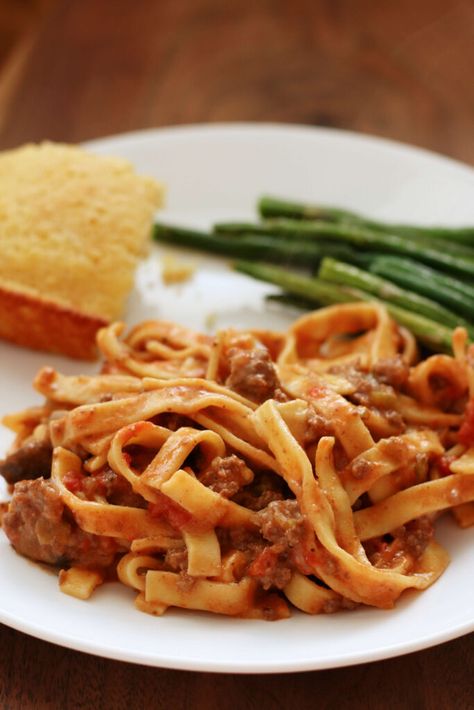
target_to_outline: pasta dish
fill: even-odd
[[[420,356],[414,337],[390,318],[384,306],[374,303],[353,303],[326,307],[297,319],[287,332],[222,330],[214,338],[165,321],[146,321],[127,332],[120,322],[102,329],[97,337],[104,364],[97,376],[66,376],[46,366],[35,377],[34,388],[44,396],[44,404],[6,417],[3,422],[17,434],[14,446],[0,467],[0,471],[12,488],[12,499],[3,515],[2,527],[17,553],[57,567],[62,591],[86,600],[102,582],[115,578],[135,591],[135,603],[139,610],[159,615],[171,606],[250,618],[281,619],[289,616],[291,606],[313,615],[366,605],[390,609],[405,589],[425,590],[443,573],[450,559],[434,538],[434,525],[439,514],[449,508],[460,527],[474,524],[474,352],[462,327],[453,331],[453,355]]]

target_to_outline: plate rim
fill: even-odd
[[[353,652],[317,660],[310,658],[306,660],[289,661],[284,664],[279,662],[260,662],[251,666],[243,662],[209,661],[183,657],[154,658],[148,653],[141,654],[135,650],[131,655],[98,643],[83,640],[74,635],[48,631],[39,625],[30,624],[10,618],[0,610],[0,623],[34,638],[71,650],[101,658],[162,669],[223,674],[228,673],[243,675],[286,674],[345,668],[353,666],[398,658],[445,644],[474,632],[474,620],[444,632],[433,641],[431,636],[425,635],[408,648],[405,643],[388,644],[381,652],[380,647],[370,652]],[[252,620],[252,623],[267,624],[268,622]]]
[[[344,140],[353,140],[372,145],[376,144],[386,149],[413,155],[426,159],[432,159],[438,162],[443,162],[445,166],[466,171],[466,177],[474,178],[474,165],[467,163],[443,153],[412,143],[406,142],[390,137],[378,135],[373,133],[333,127],[315,126],[307,124],[264,121],[260,122],[244,121],[217,121],[215,122],[191,123],[158,127],[150,127],[122,132],[117,134],[107,134],[103,136],[78,142],[77,144],[87,149],[92,149],[104,143],[137,141],[146,140],[155,136],[173,136],[198,134],[242,132],[283,132],[296,135],[300,133],[316,134],[333,138],[337,136]]]
[[[254,668],[243,662],[197,660],[193,658],[180,657],[162,658],[150,657],[149,653],[141,653],[135,648],[130,652],[104,645],[93,639],[87,641],[69,633],[45,629],[38,623],[31,623],[0,608],[0,622],[27,635],[67,648],[105,658],[160,668],[219,673],[258,674],[289,673],[337,668],[379,661],[410,654],[453,640],[474,631],[474,619],[460,623],[435,635],[425,634],[409,645],[402,641],[369,651],[352,651],[332,657],[300,659],[283,663],[278,661],[260,662]],[[87,149],[104,148],[113,143],[135,144],[179,136],[209,137],[215,134],[230,135],[234,132],[245,133],[284,133],[288,135],[317,135],[322,138],[340,139],[392,151],[397,154],[410,155],[415,158],[433,161],[447,168],[454,169],[457,174],[474,181],[474,167],[468,164],[428,149],[386,137],[344,129],[280,122],[241,122],[195,123],[171,126],[153,127],[104,136],[81,142],[81,146]]]

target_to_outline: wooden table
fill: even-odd
[[[394,138],[429,148],[474,165],[474,3],[470,0],[247,0],[222,2],[212,0],[3,0],[0,16],[0,149],[43,138],[73,142],[144,127],[207,121],[279,121],[335,126]],[[11,710],[34,708],[260,708],[474,708],[472,670],[474,656],[473,635],[413,655],[351,668],[284,676],[217,675],[168,671],[99,659],[42,642],[0,626],[0,709]]]

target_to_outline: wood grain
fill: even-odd
[[[472,682],[469,676],[474,658],[472,638],[468,637],[425,651],[394,659],[354,667],[307,673],[264,675],[211,674],[162,670],[102,659],[60,648],[2,627],[0,637],[0,653],[3,660],[0,675],[0,707],[4,710],[13,710],[106,709],[155,708],[159,710],[181,709],[204,710],[227,707],[257,710],[284,708],[330,710],[340,708],[355,710],[423,708],[427,710],[451,709],[460,710],[473,708]]]
[[[332,126],[389,137],[426,147],[474,165],[474,3],[470,0],[226,0],[21,0],[3,0],[0,15],[0,149],[45,138],[74,142],[113,133],[154,126],[211,121],[280,121]],[[101,659],[53,646],[0,625],[0,708],[4,710],[104,708],[250,708],[388,709],[395,708],[474,708],[473,682],[474,636],[468,636],[429,650],[395,659],[349,668],[312,673],[269,676],[218,675],[161,670]]]
[[[131,0],[54,0],[26,62],[5,102],[0,130],[0,148],[42,138],[76,141],[138,128],[183,123],[238,120],[281,121],[341,127],[391,137],[442,152],[474,164],[474,83],[471,76],[474,63],[474,6],[471,0],[399,0],[395,3],[373,0],[235,0],[222,3],[215,0],[181,1]]]

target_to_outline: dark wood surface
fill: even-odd
[[[0,149],[43,138],[74,142],[133,129],[174,124],[243,120],[292,122],[339,127],[390,137],[434,150],[474,165],[474,2],[468,0],[252,0],[0,0]],[[412,655],[356,667],[319,672],[276,676],[217,675],[160,670],[95,658],[51,645],[0,625],[0,708],[11,710],[35,708],[281,708],[474,708],[474,639],[472,635]]]

